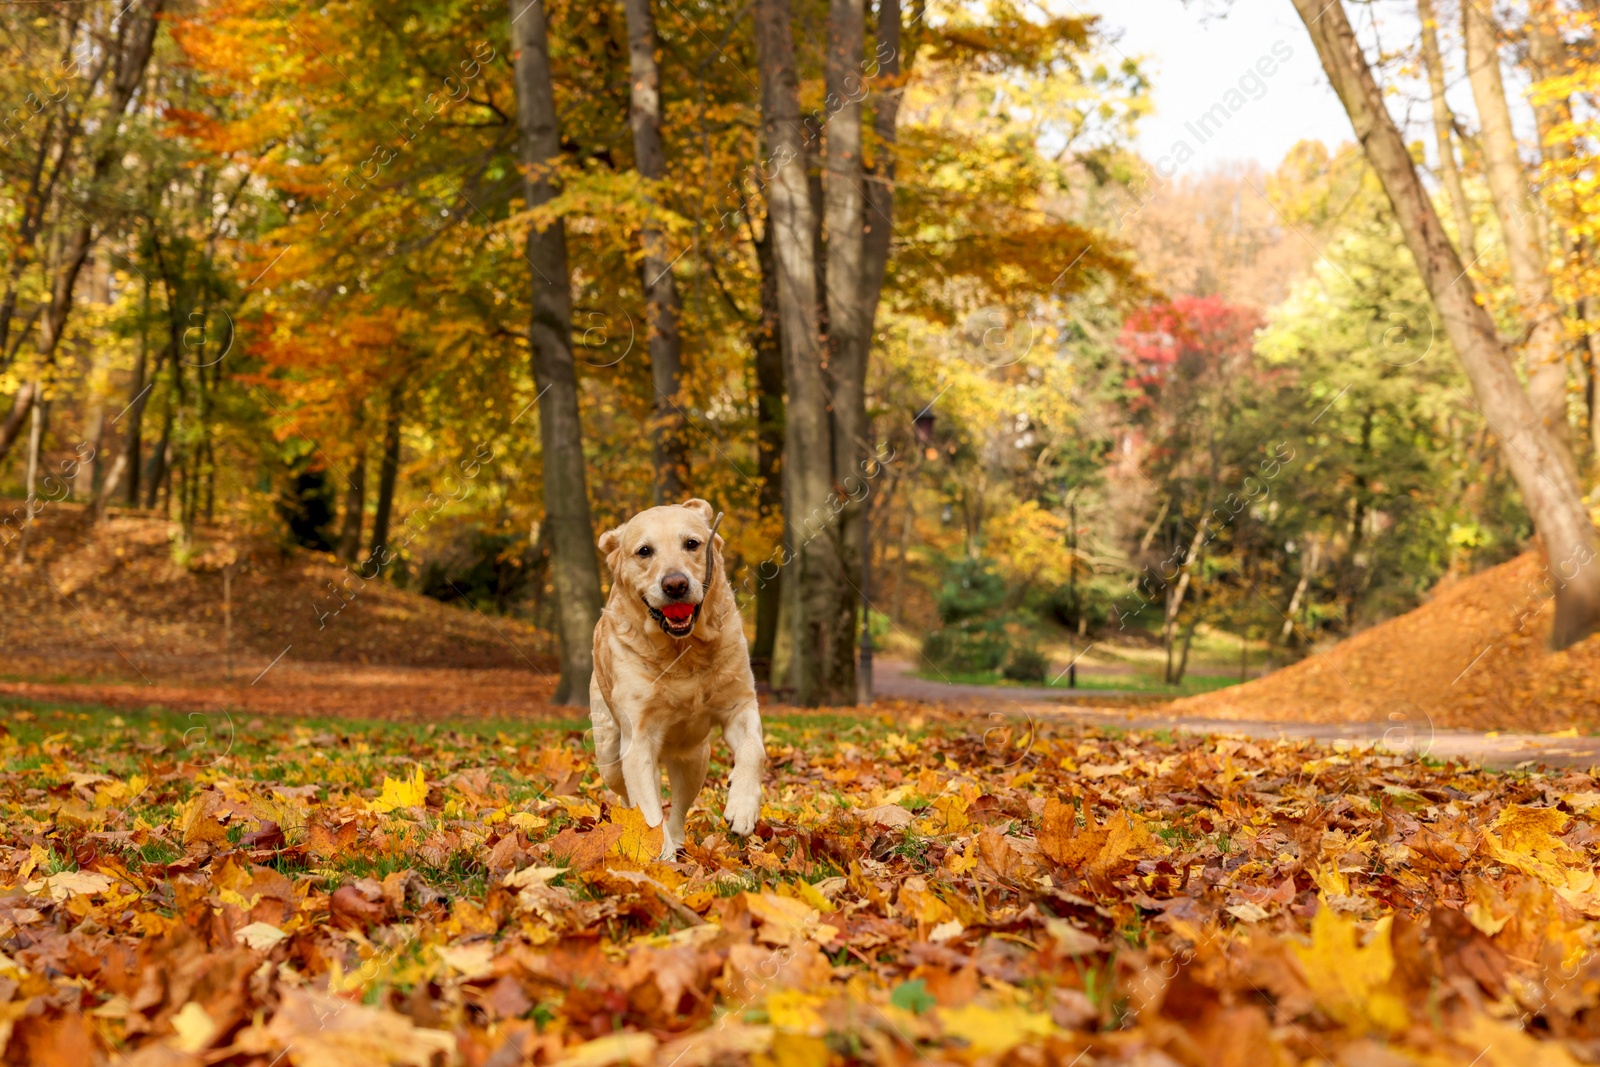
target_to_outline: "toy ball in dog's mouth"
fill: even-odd
[[[647,604],[651,614],[669,635],[677,637],[685,636],[692,630],[696,605],[682,602],[671,602],[659,608],[652,606]]]

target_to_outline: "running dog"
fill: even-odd
[[[613,577],[609,598],[594,633],[590,710],[597,760],[605,783],[628,805],[639,808],[651,828],[663,823],[659,768],[665,764],[672,797],[660,858],[674,860],[685,839],[685,820],[707,774],[712,724],[719,725],[734,755],[725,816],[734,835],[750,835],[759,817],[765,749],[753,677],[742,621],[721,558],[722,538],[715,533],[721,518],[705,500],[691,499],[681,505],[652,507],[602,535],[598,543]]]

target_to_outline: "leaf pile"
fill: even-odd
[[[1564,731],[1575,727],[1584,733],[1600,732],[1600,637],[1591,637],[1555,654],[1547,651],[1556,585],[1540,552],[1532,551],[1480,573],[1439,584],[1425,604],[1330,646],[1322,644],[1302,661],[1248,683],[1176,701],[1172,713],[1215,719],[1329,722],[1401,722],[1414,733],[1450,728]]]
[[[769,723],[767,800],[756,836],[730,841],[719,816],[726,766],[715,761],[679,863],[658,862],[661,833],[608,801],[578,730],[276,721],[253,724],[225,746],[199,746],[185,717],[15,711],[0,738],[0,1041],[4,1063],[196,1065],[750,1063],[795,1067],[850,1063],[1565,1064],[1600,1060],[1600,886],[1596,873],[1600,789],[1589,774],[1499,774],[1318,747],[958,719],[932,709],[881,703],[869,717],[793,715]]]

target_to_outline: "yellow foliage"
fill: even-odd
[[[409,779],[394,780],[386,775],[382,787],[380,796],[369,804],[369,810],[379,813],[388,813],[398,809],[423,805],[426,799],[427,787],[422,768],[418,766],[413,777]]]
[[[1355,921],[1340,916],[1323,901],[1311,923],[1311,945],[1294,945],[1294,952],[1318,1006],[1346,1026],[1397,1031],[1408,1025],[1409,1017],[1401,1000],[1386,987],[1394,969],[1389,932],[1390,920],[1386,918],[1375,925],[1366,945],[1359,944],[1361,932]]]
[[[940,1009],[939,1015],[945,1034],[966,1040],[974,1052],[983,1055],[1000,1055],[1026,1041],[1036,1041],[1052,1034],[1055,1029],[1048,1015],[1027,1010],[1019,1006],[1008,1006],[996,1008],[968,1004],[960,1007]]]

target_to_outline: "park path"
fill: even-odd
[[[1005,705],[1008,711],[1042,721],[1069,721],[1136,729],[1169,729],[1192,733],[1234,736],[1258,740],[1312,739],[1326,744],[1381,745],[1396,754],[1473,763],[1503,769],[1542,764],[1582,768],[1600,767],[1600,738],[1444,729],[1425,722],[1304,723],[1291,721],[1222,719],[1164,713],[1164,705],[1153,700],[1129,706],[1087,703],[1083,697],[1150,695],[1116,690],[1074,691],[1042,687],[989,686],[932,681],[914,676],[915,664],[902,660],[881,657],[874,662],[874,689],[876,696],[948,704],[982,700],[986,706]]]

